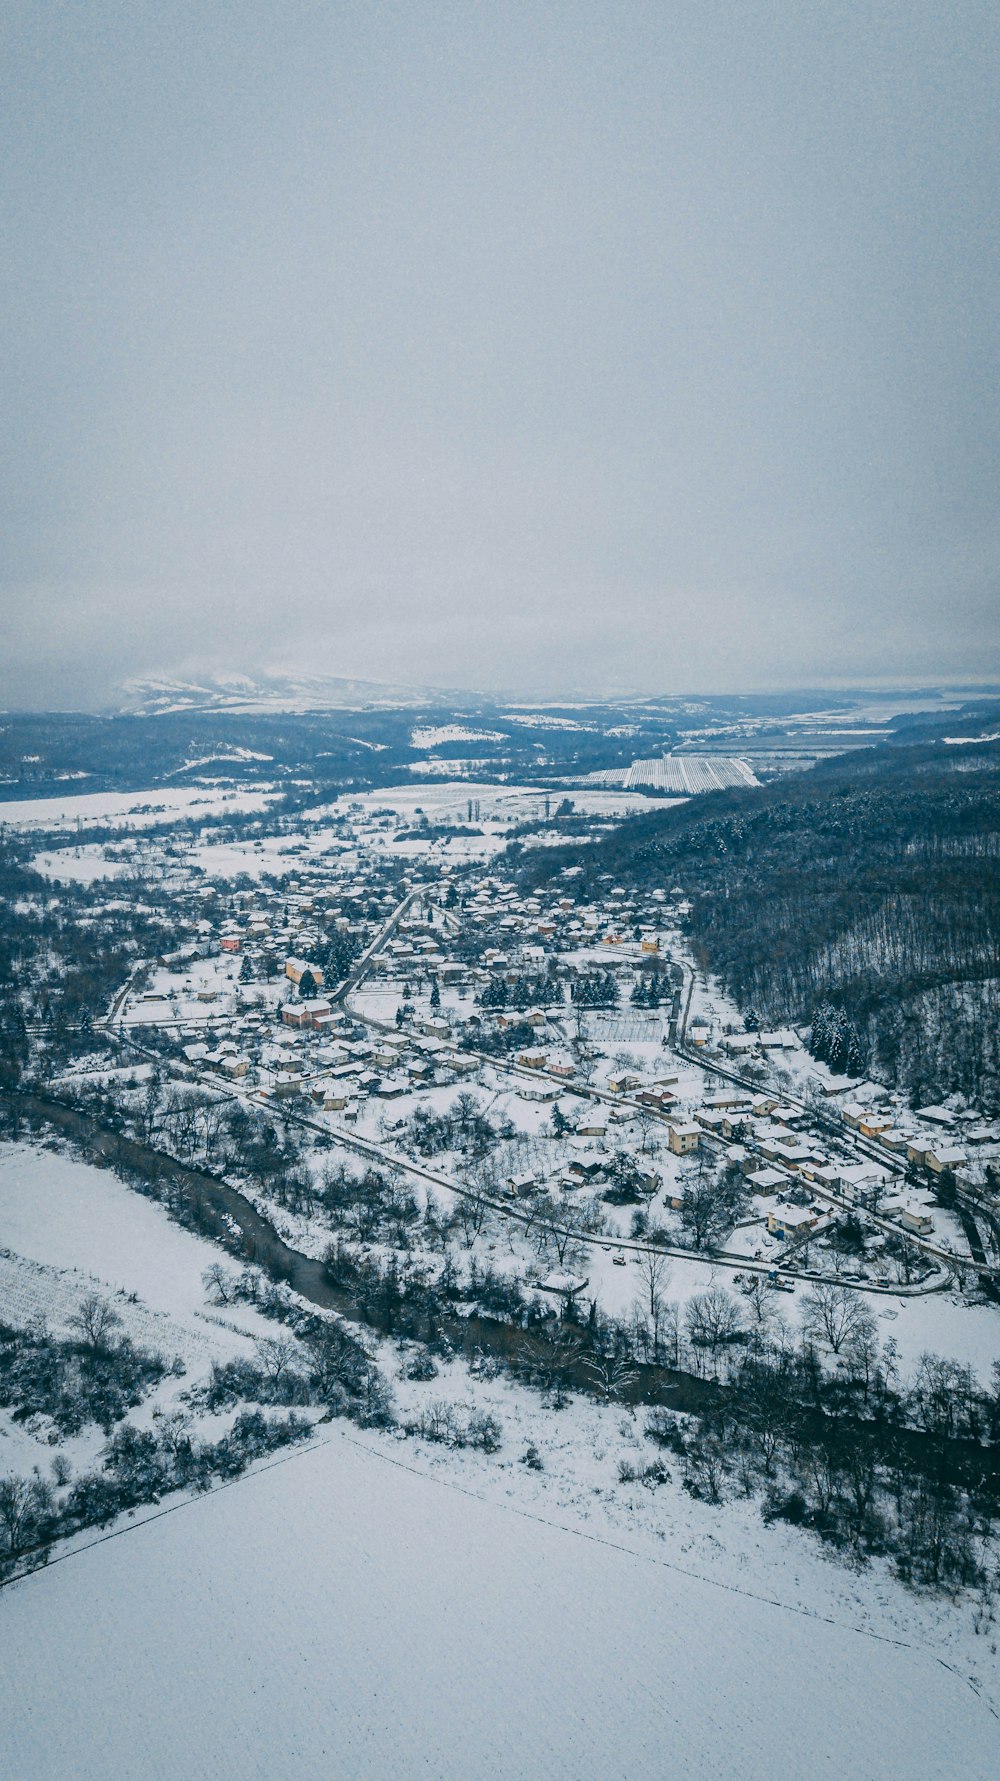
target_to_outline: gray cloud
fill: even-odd
[[[561,5],[14,6],[5,13],[2,141],[4,362],[0,585],[6,641],[0,695],[8,704],[101,702],[120,676],[159,669],[294,664],[333,673],[490,687],[734,687],[859,677],[996,673],[998,652],[996,136],[998,20],[991,5],[602,4]]]

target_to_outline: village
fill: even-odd
[[[737,1011],[695,965],[684,933],[684,887],[662,887],[640,896],[610,882],[598,901],[582,901],[571,873],[553,896],[523,891],[499,850],[514,821],[509,807],[472,826],[431,820],[410,802],[345,801],[280,841],[132,839],[122,851],[168,904],[175,943],[137,969],[116,997],[105,1028],[122,1058],[213,1097],[235,1099],[298,1132],[316,1174],[338,1154],[348,1167],[385,1166],[427,1206],[479,1208],[469,1252],[564,1307],[575,1299],[621,1316],[636,1297],[635,1272],[651,1254],[664,1260],[681,1303],[718,1281],[737,1291],[788,1295],[819,1283],[861,1295],[885,1318],[920,1300],[967,1304],[995,1297],[999,1276],[994,1192],[1000,1128],[965,1107],[911,1108],[876,1083],[836,1076],[810,1056],[797,1030],[747,1031]],[[255,1199],[296,1247],[320,1255],[331,1237],[322,1220],[269,1205]]]

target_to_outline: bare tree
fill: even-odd
[[[872,1316],[869,1323],[856,1331],[848,1340],[845,1351],[849,1360],[852,1376],[862,1384],[866,1398],[875,1377],[880,1354],[880,1345],[875,1321]]]
[[[61,1452],[55,1455],[51,1463],[51,1468],[55,1484],[61,1488],[67,1485],[72,1475],[73,1468],[69,1456]]]
[[[724,1228],[724,1222],[720,1216],[714,1181],[699,1168],[698,1172],[684,1184],[681,1195],[680,1220],[683,1232],[693,1248],[699,1251],[711,1250],[716,1246]]]
[[[561,1268],[580,1254],[580,1240],[587,1230],[584,1209],[571,1202],[561,1202],[546,1194],[536,1201],[533,1208],[534,1216],[533,1222],[540,1255],[554,1253]]]
[[[612,1356],[591,1355],[586,1357],[582,1364],[592,1380],[599,1394],[609,1402],[621,1401],[637,1379],[637,1371],[630,1356],[623,1352],[619,1352]]]
[[[209,1298],[216,1304],[228,1304],[232,1293],[232,1279],[219,1262],[214,1262],[202,1275],[202,1283]]]
[[[30,1544],[35,1524],[35,1492],[31,1481],[14,1475],[10,1475],[0,1480],[0,1525],[5,1535],[8,1554],[15,1554]]]
[[[761,1332],[766,1332],[773,1324],[777,1315],[777,1293],[764,1274],[753,1272],[746,1277],[743,1295],[751,1325]]]
[[[582,1352],[583,1338],[578,1330],[562,1322],[547,1332],[550,1343],[549,1371],[552,1407],[560,1410],[569,1402],[568,1389]]]
[[[328,1400],[349,1390],[360,1391],[372,1364],[365,1345],[355,1337],[347,1335],[337,1323],[325,1321],[304,1339],[313,1380],[323,1398]]]
[[[670,1262],[668,1257],[655,1249],[647,1248],[638,1253],[636,1260],[637,1273],[643,1289],[643,1304],[652,1320],[655,1302],[662,1299],[669,1285],[672,1271]]]
[[[803,1300],[802,1330],[804,1334],[827,1344],[834,1355],[838,1355],[845,1346],[868,1337],[875,1329],[875,1321],[870,1311],[858,1294],[846,1287],[819,1282]]]
[[[175,1411],[160,1419],[158,1426],[158,1437],[161,1444],[171,1455],[175,1463],[191,1450],[191,1419],[182,1411]]]
[[[108,1301],[94,1292],[84,1298],[77,1312],[68,1321],[70,1326],[79,1332],[87,1346],[97,1353],[106,1353],[114,1346],[115,1333],[121,1326],[121,1318]]]
[[[677,1301],[669,1301],[663,1306],[660,1328],[660,1343],[664,1364],[675,1368],[679,1367],[681,1350],[681,1321],[679,1307]]]
[[[652,1249],[646,1249],[637,1256],[637,1270],[642,1289],[642,1296],[636,1300],[636,1307],[640,1310],[647,1329],[654,1362],[659,1363],[666,1305],[665,1296],[671,1277],[671,1268],[667,1256]]]
[[[206,1099],[203,1103],[201,1111],[202,1137],[206,1152],[211,1157],[218,1151],[220,1140],[227,1124],[228,1108],[225,1102],[219,1099]]]
[[[297,1351],[295,1343],[290,1337],[261,1338],[255,1339],[255,1348],[259,1365],[272,1386],[278,1386],[292,1371]]]
[[[144,1093],[139,1102],[137,1113],[139,1134],[144,1143],[149,1144],[156,1133],[163,1097],[164,1083],[158,1066],[153,1072],[147,1082]]]
[[[635,1116],[639,1126],[641,1137],[640,1152],[645,1154],[649,1147],[654,1127],[659,1123],[649,1107],[643,1104],[639,1106]]]
[[[476,1193],[464,1193],[456,1196],[453,1214],[453,1222],[461,1232],[466,1248],[471,1249],[473,1243],[483,1230],[489,1209],[487,1202]]]
[[[742,1326],[739,1306],[733,1295],[721,1287],[712,1286],[705,1293],[692,1296],[686,1309],[685,1320],[688,1336],[693,1347],[710,1352],[716,1365],[720,1351],[731,1343],[740,1335]]]
[[[199,1142],[201,1097],[198,1093],[175,1090],[164,1108],[164,1124],[168,1124],[175,1150],[189,1161],[193,1160],[197,1152]]]

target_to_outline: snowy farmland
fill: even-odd
[[[694,795],[733,786],[754,786],[759,783],[749,764],[741,758],[728,756],[667,755],[660,757],[635,760],[629,768],[605,770],[589,776],[589,783],[635,790],[649,787],[683,796]]]
[[[323,1443],[263,1469],[233,1487],[167,1510],[58,1561],[0,1595],[6,1661],[0,1691],[7,1774],[37,1781],[142,1775],[152,1781],[226,1781],[230,1777],[488,1777],[576,1781],[665,1776],[932,1778],[960,1771],[972,1781],[996,1774],[998,1720],[960,1670],[917,1637],[887,1637],[847,1617],[792,1606],[812,1562],[803,1555],[783,1596],[766,1600],[746,1567],[727,1585],[698,1577],[669,1536],[657,1553],[606,1541],[579,1521],[565,1526],[426,1475],[401,1452],[335,1430]],[[815,1561],[818,1601],[824,1602],[822,1563]]]
[[[511,824],[543,819],[546,803],[555,804],[561,794],[536,787],[462,780],[429,785],[390,786],[356,795],[350,802],[365,812],[391,811],[399,817],[412,821],[420,810],[434,823],[467,820],[469,801],[479,805],[479,821]],[[612,817],[662,808],[661,803],[638,794],[631,796],[574,786],[570,792],[575,810],[582,814]],[[321,808],[314,813],[319,818],[325,813]]]
[[[188,786],[125,792],[71,794],[35,799],[0,802],[0,823],[27,829],[72,829],[91,823],[107,824],[116,823],[133,830],[184,818],[263,810],[276,794],[271,787],[244,789],[221,786]]]

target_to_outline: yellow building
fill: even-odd
[[[687,1154],[697,1149],[700,1141],[700,1132],[698,1127],[692,1123],[677,1123],[668,1126],[668,1142],[670,1150],[676,1154]]]

